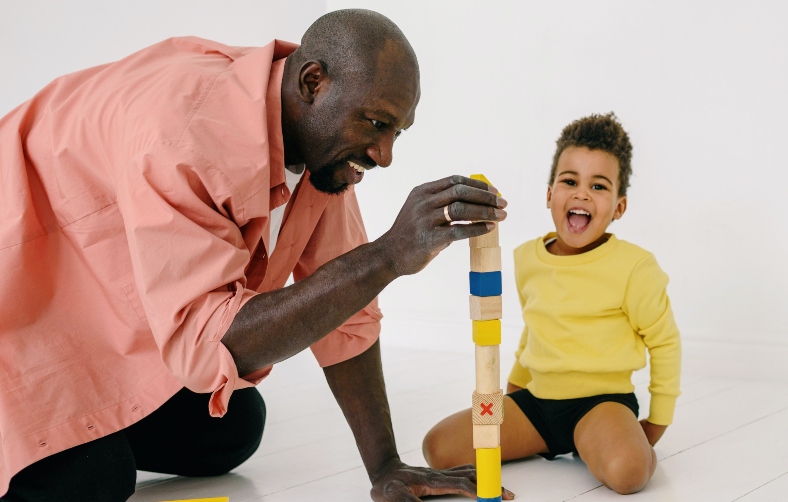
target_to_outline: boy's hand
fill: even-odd
[[[644,431],[648,441],[651,446],[654,446],[662,436],[667,428],[668,426],[652,424],[645,419],[640,421],[640,423]]]

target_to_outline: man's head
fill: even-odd
[[[596,248],[607,240],[606,230],[610,223],[623,215],[627,206],[626,191],[631,170],[631,157],[632,147],[627,134],[618,122],[614,114],[594,115],[573,122],[565,128],[557,142],[547,193],[547,206],[550,210],[556,229],[556,240],[550,249],[554,254],[564,255],[584,253]]]
[[[351,9],[332,12],[318,19],[303,36],[301,46],[287,59],[282,86],[283,128],[286,164],[304,163],[310,172],[310,180],[321,192],[338,193],[362,179],[364,170],[378,166],[386,167],[392,163],[394,139],[413,123],[420,94],[418,62],[412,48],[398,27],[386,17],[372,11]]]

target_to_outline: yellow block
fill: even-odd
[[[213,498],[187,499],[179,500],[161,501],[164,502],[229,502],[229,497],[215,497]]]
[[[502,495],[501,480],[501,452],[500,447],[494,448],[484,448],[476,449],[477,490],[477,497],[486,498],[494,498]]]
[[[472,330],[473,340],[475,344],[483,346],[497,345],[501,345],[501,323],[500,319],[495,319],[491,320],[482,321],[472,320]]]
[[[485,182],[486,183],[491,186],[493,186],[491,182],[482,174],[471,174],[469,178]],[[499,191],[496,195],[500,196],[502,195]]]

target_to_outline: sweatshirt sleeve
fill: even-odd
[[[520,360],[527,344],[528,336],[528,327],[526,324],[523,328],[519,344],[515,352],[515,361],[507,381],[524,389],[532,378],[529,370],[521,364]],[[514,254],[515,270],[515,280],[519,298],[521,309],[525,306],[527,300],[523,292],[523,278],[521,272],[524,258],[524,254],[521,247],[516,249]]]
[[[124,220],[137,289],[146,318],[167,368],[184,386],[197,393],[210,393],[209,414],[220,417],[226,412],[231,393],[236,389],[248,387],[253,384],[240,378],[233,358],[221,341],[240,308],[257,293],[246,288],[245,270],[250,258],[240,230],[232,218],[244,210],[230,181],[203,158],[185,149],[159,144],[139,154],[130,161],[118,180],[118,205]]]
[[[668,425],[672,423],[677,398],[680,393],[681,346],[679,331],[674,318],[667,292],[668,277],[660,268],[653,255],[649,254],[636,265],[630,278],[625,299],[624,309],[634,330],[642,336],[649,353],[651,377],[649,388],[651,399],[648,421],[658,425]]]
[[[368,242],[360,211],[353,187],[351,187],[341,195],[331,197],[312,235],[293,272],[294,281],[298,281],[312,274],[323,264]],[[381,330],[380,321],[383,316],[378,307],[378,300],[376,296],[368,305],[348,319],[345,323],[311,346],[311,350],[321,367],[330,366],[352,358],[364,352],[377,341]]]

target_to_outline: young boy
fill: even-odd
[[[501,427],[502,460],[511,460],[538,454],[548,459],[570,452],[578,453],[598,480],[621,495],[640,491],[655,472],[656,458],[653,447],[672,420],[679,387],[681,349],[679,335],[666,292],[668,280],[652,254],[605,231],[610,224],[625,213],[631,166],[631,142],[614,114],[587,116],[568,125],[558,140],[547,191],[547,201],[556,231],[517,247],[514,253],[516,281],[525,325],[504,401],[504,421]],[[470,409],[441,420],[424,438],[423,453],[431,467],[442,468],[474,462]],[[632,371],[645,367],[647,348],[651,362],[650,411],[648,418],[638,422],[638,405],[631,380]]]

